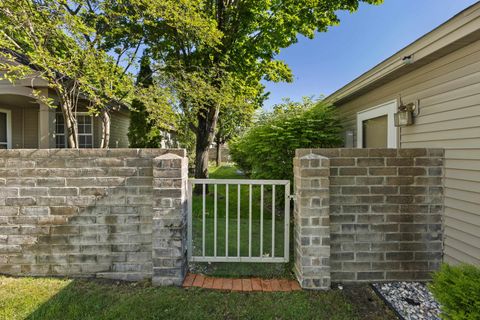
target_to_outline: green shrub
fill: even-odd
[[[443,319],[461,320],[476,320],[480,319],[480,268],[472,265],[467,265],[451,266],[444,264],[440,270],[434,274],[432,282],[429,287],[436,299],[441,305]]]
[[[242,136],[229,144],[232,158],[245,173],[253,178],[266,179],[293,179],[293,159],[295,155],[295,150],[299,148],[319,148],[336,147],[342,144],[340,133],[341,127],[338,119],[332,107],[322,102],[314,103],[306,98],[303,103],[294,103],[288,102],[275,108],[273,112],[264,115]]]

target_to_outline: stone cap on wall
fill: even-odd
[[[315,148],[311,149],[297,149],[295,154],[298,159],[309,154],[318,154],[329,158],[346,157],[424,157],[444,157],[444,149],[440,148]]]
[[[186,157],[186,149],[170,149],[148,148],[114,148],[112,149],[10,149],[0,150],[0,158],[31,158],[80,157],[127,157],[150,158],[160,156],[166,154],[174,154],[182,157]]]

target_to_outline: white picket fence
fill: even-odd
[[[189,196],[188,203],[188,257],[191,262],[233,262],[280,263],[289,261],[290,200],[290,182],[286,180],[258,180],[236,179],[190,179],[188,183]],[[244,206],[241,202],[241,188],[248,188],[248,227],[244,225],[244,229],[248,229],[248,239],[242,239],[242,214]],[[207,208],[207,198],[212,196],[213,191],[213,241],[207,241],[207,237],[211,237],[211,233],[207,233],[207,221],[210,217],[210,212]],[[252,188],[259,188],[259,212],[253,212],[253,195]],[[283,186],[284,191],[283,210],[278,210],[277,202],[275,197]],[[258,238],[253,239],[253,229],[252,224],[254,215],[259,217],[259,230]],[[230,196],[229,191],[233,191],[236,186],[236,208],[230,208]],[[193,200],[201,201],[201,219],[200,212],[193,212]],[[278,220],[283,221],[283,239],[278,239]],[[264,212],[267,196],[271,197],[271,208],[269,213]],[[275,252],[277,241],[284,241],[282,252]],[[194,197],[193,191],[196,186],[201,186],[202,194]],[[220,205],[225,206],[225,217],[218,217]],[[219,232],[221,232],[225,246],[220,251]],[[247,240],[248,252],[242,252],[242,243]],[[270,229],[269,243],[265,243],[266,229]],[[219,189],[221,185],[222,191],[222,205],[219,200]],[[236,235],[235,243],[231,243],[233,231]],[[285,213],[282,219],[275,217],[281,212]],[[224,223],[223,230],[219,230],[219,223]],[[201,228],[201,232],[194,232],[194,228]],[[228,250],[233,246],[236,250]],[[193,237],[202,237],[197,240]],[[202,226],[193,225],[198,223]]]

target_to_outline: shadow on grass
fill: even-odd
[[[275,319],[363,319],[355,312],[356,308],[345,296],[341,291],[318,292],[306,291],[282,293],[245,293],[223,292],[199,289],[184,289],[173,287],[154,288],[146,284],[133,284],[86,280],[68,280],[69,284],[60,288],[57,293],[43,301],[39,299],[36,305],[30,305],[32,311],[14,317],[10,317],[5,319],[27,319],[31,320],[44,319],[80,319],[84,320],[97,319]],[[37,288],[32,288],[31,296],[36,294]],[[54,279],[54,281],[67,281]]]

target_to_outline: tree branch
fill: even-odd
[[[68,5],[68,3],[64,2],[66,3],[62,3],[62,6],[64,6],[68,12],[72,15],[74,15],[74,16],[78,14],[78,13],[82,7],[82,6],[80,3],[77,8],[73,10],[74,9],[71,9]]]
[[[141,38],[138,43],[133,54],[133,55],[129,61],[127,65],[124,69],[122,73],[122,76],[125,75],[132,64],[136,57],[140,47],[143,41],[143,38]]]

